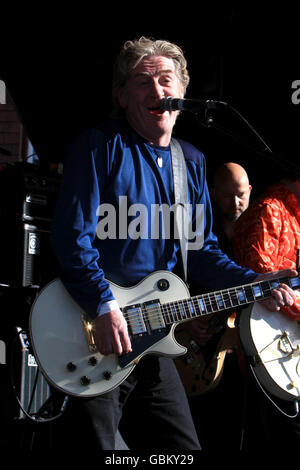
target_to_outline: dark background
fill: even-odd
[[[173,41],[182,47],[188,62],[191,81],[186,98],[217,99],[227,102],[247,119],[276,155],[280,155],[281,165],[277,162],[279,158],[262,152],[261,142],[243,121],[231,111],[216,111],[213,116],[214,124],[227,129],[227,133],[203,125],[203,117],[183,112],[176,125],[176,135],[191,142],[206,154],[208,182],[210,182],[215,168],[224,161],[235,161],[244,165],[248,172],[253,189],[253,197],[272,182],[279,179],[292,164],[299,165],[299,128],[300,106],[292,103],[292,83],[300,78],[299,61],[299,14],[294,7],[273,6],[265,9],[257,5],[233,7],[228,1],[223,7],[214,3],[204,6],[195,3],[168,5],[165,12],[162,4],[145,3],[105,6],[100,2],[94,6],[80,4],[70,7],[52,3],[29,9],[28,4],[13,6],[14,10],[8,12],[1,5],[0,50],[0,79],[4,80],[28,135],[39,158],[41,175],[48,171],[50,163],[63,162],[68,145],[80,130],[102,121],[111,109],[111,72],[114,59],[124,41],[143,35]],[[43,284],[52,272],[50,268],[53,257],[49,246],[48,231],[41,231],[41,250],[39,255],[28,255],[25,250],[26,232],[22,217],[16,218],[16,212],[23,207],[23,200],[27,187],[18,196],[18,189],[24,184],[17,171],[13,180],[5,182],[6,175],[1,179],[0,192],[1,227],[0,246],[0,282],[17,283],[16,288],[0,290],[2,319],[0,338],[4,338],[9,352],[6,336],[6,322],[10,328],[20,324],[26,328],[30,309],[35,291],[24,289],[19,278],[23,271],[32,277],[34,284]],[[0,415],[8,413],[9,424],[12,416],[11,407],[18,408],[10,390],[3,386],[0,395]],[[10,437],[6,423],[1,417],[0,440],[6,447]],[[0,381],[5,384],[10,370],[0,369]],[[17,447],[16,428],[12,425],[12,446]],[[44,229],[39,220],[35,221],[37,231]],[[12,267],[19,273],[8,276],[8,272]],[[48,431],[46,427],[46,448],[48,444]],[[228,131],[236,136],[230,138]]]
[[[59,11],[37,12],[22,22],[22,26],[12,24],[11,35],[3,38],[4,49],[1,53],[0,76],[4,79],[42,164],[63,161],[68,144],[81,129],[97,123],[106,117],[111,108],[111,71],[114,58],[123,42],[143,35],[174,41],[182,47],[187,58],[191,81],[186,98],[211,98],[224,100],[239,111],[251,124],[272,150],[283,158],[285,169],[290,162],[298,163],[298,129],[300,106],[292,104],[292,82],[300,77],[297,32],[298,12],[288,7],[274,7],[265,10],[255,5],[239,7],[223,6],[196,6],[187,12],[164,13],[160,7],[150,4],[141,11],[129,6],[123,11],[120,7],[71,10],[64,15]],[[247,168],[255,191],[282,175],[283,167],[278,165],[266,155],[257,154],[254,149],[263,150],[259,141],[244,123],[231,111],[217,111],[214,115],[214,124],[220,125],[246,141],[247,146],[215,129],[209,129],[198,123],[195,116],[185,112],[177,123],[175,134],[190,141],[206,154],[209,180],[217,165],[223,161],[237,160]]]

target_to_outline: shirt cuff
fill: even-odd
[[[112,310],[120,309],[119,308],[119,306],[117,300],[112,300],[110,301],[104,302],[101,306],[98,312],[97,316],[100,316],[104,314],[108,313]]]

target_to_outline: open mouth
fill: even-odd
[[[150,114],[159,116],[163,114],[164,113],[164,109],[163,111],[160,106],[156,106],[158,107],[152,107],[148,108]]]

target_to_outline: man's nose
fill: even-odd
[[[234,196],[234,205],[236,208],[240,206],[240,202],[241,202],[240,198],[238,196]]]
[[[164,97],[164,88],[159,82],[159,81],[154,79],[152,83],[152,87],[151,91],[154,97],[157,98],[157,97],[160,99]]]

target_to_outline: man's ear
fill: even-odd
[[[123,88],[118,90],[117,95],[118,101],[121,108],[126,109],[127,107],[127,94],[125,89]]]

